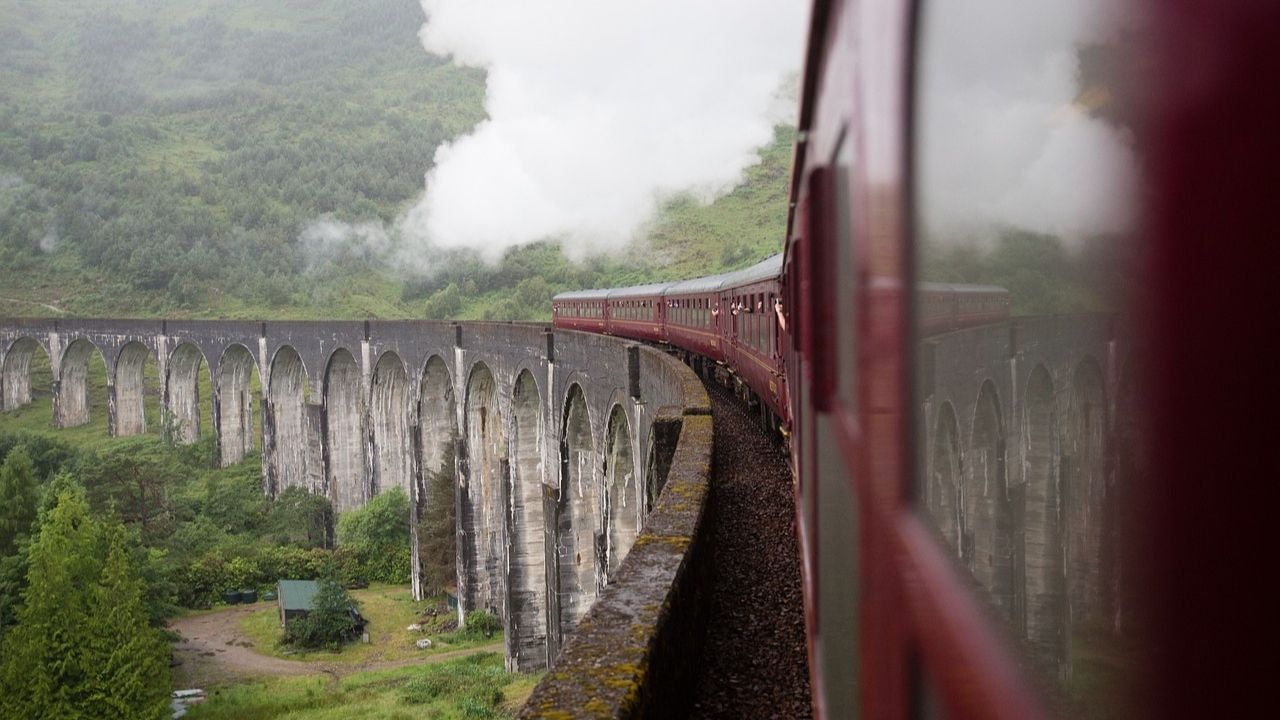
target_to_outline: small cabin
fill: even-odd
[[[279,609],[281,626],[287,627],[289,620],[299,617],[305,617],[313,608],[314,598],[318,591],[318,583],[314,580],[279,580],[277,588],[277,601]]]

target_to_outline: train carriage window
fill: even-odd
[[[837,398],[847,413],[857,413],[856,376],[857,361],[856,342],[857,299],[855,294],[859,269],[855,261],[852,208],[854,200],[853,196],[852,173],[854,161],[854,143],[847,131],[842,135],[834,156],[833,189],[835,209],[834,236],[835,254],[834,311],[831,316],[835,319],[834,340],[837,349],[836,380]]]
[[[775,355],[777,348],[777,324],[775,310],[775,295],[769,292],[765,306],[768,319],[767,323],[768,331],[768,345],[767,352],[771,358]]]
[[[1040,677],[1047,705],[1071,717],[1125,717],[1141,713],[1127,704],[1122,690],[1139,680],[1138,643],[1124,539],[1136,514],[1120,504],[1137,468],[1120,433],[1134,420],[1115,416],[1133,340],[1124,335],[1135,198],[1136,134],[1133,68],[1143,67],[1136,45],[1142,28],[1118,26],[1137,19],[1098,3],[1057,0],[1035,3],[992,0],[963,3],[922,2],[918,28],[913,129],[915,326],[915,476],[912,489],[916,511],[987,614],[989,632],[1003,639],[1015,664]]]

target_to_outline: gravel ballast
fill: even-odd
[[[786,456],[761,428],[757,418],[726,389],[709,383],[715,431],[712,502],[713,575],[709,626],[691,713],[693,718],[747,718],[754,717],[803,718],[812,717],[798,546],[796,536],[791,474]]]

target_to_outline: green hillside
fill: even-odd
[[[0,0],[0,269],[0,314],[202,317],[488,317],[518,319],[544,317],[550,293],[565,288],[694,275],[747,264],[777,249],[782,233],[792,132],[781,128],[744,185],[708,208],[680,198],[670,204],[647,242],[620,257],[570,264],[553,245],[514,250],[495,268],[462,253],[432,259],[439,270],[427,280],[402,277],[383,259],[351,246],[315,253],[298,237],[316,219],[390,224],[418,197],[435,148],[483,120],[484,72],[455,66],[422,50],[416,35],[424,16],[415,0],[272,2],[244,0]]]

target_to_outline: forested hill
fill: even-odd
[[[443,317],[526,319],[545,316],[549,295],[559,289],[670,278],[742,266],[777,250],[784,227],[791,132],[781,128],[744,185],[708,208],[680,199],[669,204],[644,247],[613,258],[570,264],[553,244],[514,250],[495,268],[465,255],[440,258],[439,270],[426,279],[401,276],[387,259],[359,248],[316,246],[303,240],[304,230],[320,219],[389,225],[418,197],[436,147],[483,120],[484,72],[458,67],[424,52],[416,36],[424,16],[416,0],[274,0],[0,0],[0,314],[202,317]]]

